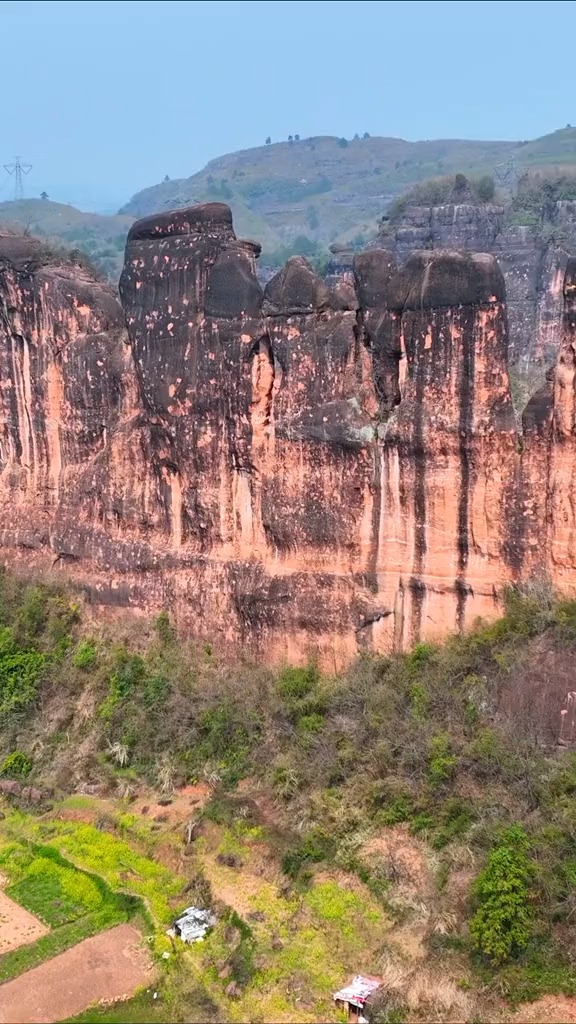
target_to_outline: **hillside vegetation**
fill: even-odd
[[[507,181],[502,198],[509,202],[511,182],[527,171],[548,176],[570,175],[570,165],[576,164],[576,129],[568,127],[537,140],[523,143],[456,140],[430,140],[414,143],[399,139],[362,136],[349,140],[326,136],[279,142],[219,157],[189,179],[168,179],[136,194],[115,217],[86,213],[66,205],[38,198],[0,204],[0,225],[27,232],[64,247],[84,251],[104,275],[116,282],[121,270],[126,234],[134,218],[199,202],[224,201],[232,207],[237,236],[254,239],[262,244],[261,268],[278,268],[293,253],[309,256],[321,270],[328,259],[328,245],[337,242],[359,248],[375,235],[377,221],[391,207],[397,213],[409,202],[447,201],[456,176],[463,174],[481,190],[474,195],[484,202],[482,186],[491,176],[499,187],[501,177]]]
[[[361,658],[338,677],[323,676],[313,665],[274,672],[246,661],[231,665],[210,648],[177,638],[166,612],[147,626],[132,620],[104,629],[72,594],[59,586],[28,584],[3,576],[0,593],[0,773],[5,779],[50,789],[74,825],[55,824],[52,810],[18,818],[16,795],[0,829],[7,840],[49,844],[84,871],[100,873],[113,892],[125,878],[159,926],[188,898],[217,907],[219,924],[206,947],[167,967],[155,1020],[185,1020],[181,995],[201,983],[201,1020],[335,1020],[330,992],[357,971],[383,975],[387,1002],[378,1009],[377,1020],[504,1020],[511,1004],[550,993],[576,994],[576,948],[571,921],[576,907],[576,753],[556,747],[561,710],[572,681],[576,641],[576,602],[556,600],[544,584],[508,594],[506,616],[437,647],[420,643],[410,654]],[[119,876],[107,870],[84,830],[98,826],[113,843],[129,844],[121,859],[144,856],[184,878],[161,898],[145,863]],[[167,813],[151,820],[144,805],[161,800]],[[86,1019],[137,1020],[102,1010]],[[187,792],[195,786],[196,800],[173,819]],[[26,886],[25,877],[16,872],[11,884]]]
[[[532,142],[501,142],[458,140],[429,140],[411,143],[401,139],[361,136],[349,140],[326,136],[278,142],[223,156],[211,161],[203,170],[186,179],[168,180],[136,194],[121,211],[136,217],[197,201],[218,200],[230,203],[234,212],[238,235],[262,241],[266,256],[280,246],[292,243],[299,235],[326,244],[374,235],[374,224],[394,199],[415,184],[426,179],[461,173],[474,177],[505,172],[511,162],[519,172],[527,166],[576,162],[576,129],[568,127]]]
[[[400,221],[409,206],[436,206],[452,203],[490,204],[496,201],[496,185],[493,177],[487,174],[477,178],[468,178],[460,172],[455,175],[446,175],[424,181],[415,185],[395,200],[387,210],[388,218],[393,225]]]
[[[102,274],[114,282],[118,279],[122,266],[127,232],[134,218],[128,215],[107,216],[80,211],[69,205],[53,202],[49,199],[31,198],[18,201],[0,203],[0,226],[19,231],[24,231],[33,236],[44,239],[49,243],[59,245],[68,250],[79,250],[87,255]]]

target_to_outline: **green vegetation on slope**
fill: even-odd
[[[125,893],[115,893],[99,875],[87,873],[65,858],[52,846],[32,842],[22,834],[26,818],[13,814],[0,823],[0,869],[10,882],[5,891],[14,901],[31,912],[52,930],[35,941],[0,956],[0,983],[20,974],[41,962],[60,953],[88,937],[119,923],[137,918],[147,927],[147,918],[143,902]]]
[[[134,622],[113,632],[83,629],[82,611],[63,590],[1,579],[0,623],[10,634],[13,653],[44,659],[22,702],[5,705],[0,736],[0,759],[35,784],[68,790],[91,781],[117,801],[130,800],[147,784],[171,799],[177,785],[202,781],[214,795],[204,811],[192,814],[195,838],[191,846],[197,892],[201,875],[245,923],[223,917],[209,944],[196,954],[211,997],[233,1019],[242,999],[262,998],[262,1019],[268,1019],[284,978],[297,976],[308,948],[307,989],[313,1013],[341,975],[361,969],[386,971],[387,957],[405,955],[395,943],[425,913],[424,956],[453,978],[464,977],[469,990],[531,999],[543,992],[576,992],[571,921],[576,902],[575,754],[556,747],[560,710],[572,680],[576,635],[576,602],[555,600],[544,585],[508,594],[506,616],[438,646],[419,644],[409,655],[361,658],[339,677],[325,677],[314,667],[287,667],[278,674],[246,663],[224,664],[212,650],[177,639],[165,613],[150,632]],[[159,861],[158,834],[132,810],[99,829],[96,822],[59,820],[24,826],[25,840],[54,849],[72,863],[144,899],[157,922],[166,922],[183,897],[181,886]],[[407,900],[405,869],[389,845],[400,836],[430,863],[427,882]],[[371,935],[372,921],[384,942],[356,945],[359,934]],[[29,898],[38,900],[53,883],[49,870]],[[220,1001],[232,978],[243,993]],[[262,848],[284,884],[269,879]],[[327,928],[330,948],[314,948]],[[330,969],[330,949],[340,957]],[[456,896],[464,874],[465,891]]]
[[[555,224],[558,201],[576,200],[576,167],[562,166],[527,171],[519,180],[510,205],[509,218],[512,223],[533,225],[539,227],[542,232],[559,231]]]

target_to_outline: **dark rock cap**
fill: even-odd
[[[221,233],[226,237],[234,237],[232,213],[230,207],[223,203],[207,203],[194,206],[151,215],[135,222],[130,229],[128,236],[128,242],[139,240],[152,239],[197,233]]]
[[[209,316],[225,318],[233,318],[244,315],[251,316],[259,316],[263,295],[262,290],[253,270],[253,253],[248,251],[242,244],[233,244],[221,252],[209,273],[205,304],[205,313]]]
[[[294,256],[289,259],[284,268],[271,279],[265,287],[263,309],[264,315],[291,315],[306,314],[330,308],[330,297],[328,288],[304,257]]]
[[[389,283],[396,273],[397,267],[394,256],[388,250],[381,248],[374,248],[360,253],[354,257],[353,267],[356,283],[356,288],[360,307],[365,309],[386,307],[387,305]]]
[[[503,275],[494,256],[482,253],[467,253],[455,251],[427,250],[412,253],[404,267],[389,284],[388,308],[399,311],[416,310],[500,302],[505,301],[505,287]]]

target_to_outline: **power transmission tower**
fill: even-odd
[[[509,186],[517,179],[517,171],[515,162],[512,159],[501,163],[493,167],[494,176],[501,185]]]
[[[15,185],[14,192],[14,196],[15,202],[24,198],[23,175],[27,175],[32,168],[32,164],[22,163],[19,156],[15,156],[13,164],[4,165],[4,168],[7,173],[14,176],[14,181]]]

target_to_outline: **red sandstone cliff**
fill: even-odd
[[[2,373],[0,419],[0,494],[4,561],[40,570],[55,565],[69,573],[95,603],[156,610],[167,606],[185,628],[222,645],[244,645],[266,660],[300,660],[316,654],[331,668],[363,649],[391,650],[463,628],[480,615],[495,615],[504,583],[546,571],[564,589],[576,588],[576,525],[574,519],[576,331],[573,272],[567,269],[563,341],[555,377],[526,409],[523,438],[517,437],[509,390],[505,299],[503,277],[493,256],[431,251],[413,254],[400,271],[385,249],[361,253],[345,282],[322,283],[304,259],[294,258],[262,291],[254,272],[259,246],[235,240],[229,208],[218,203],[140,220],[130,232],[120,290],[123,310],[110,291],[73,265],[47,257],[37,242],[12,236],[0,237],[0,321]]]

